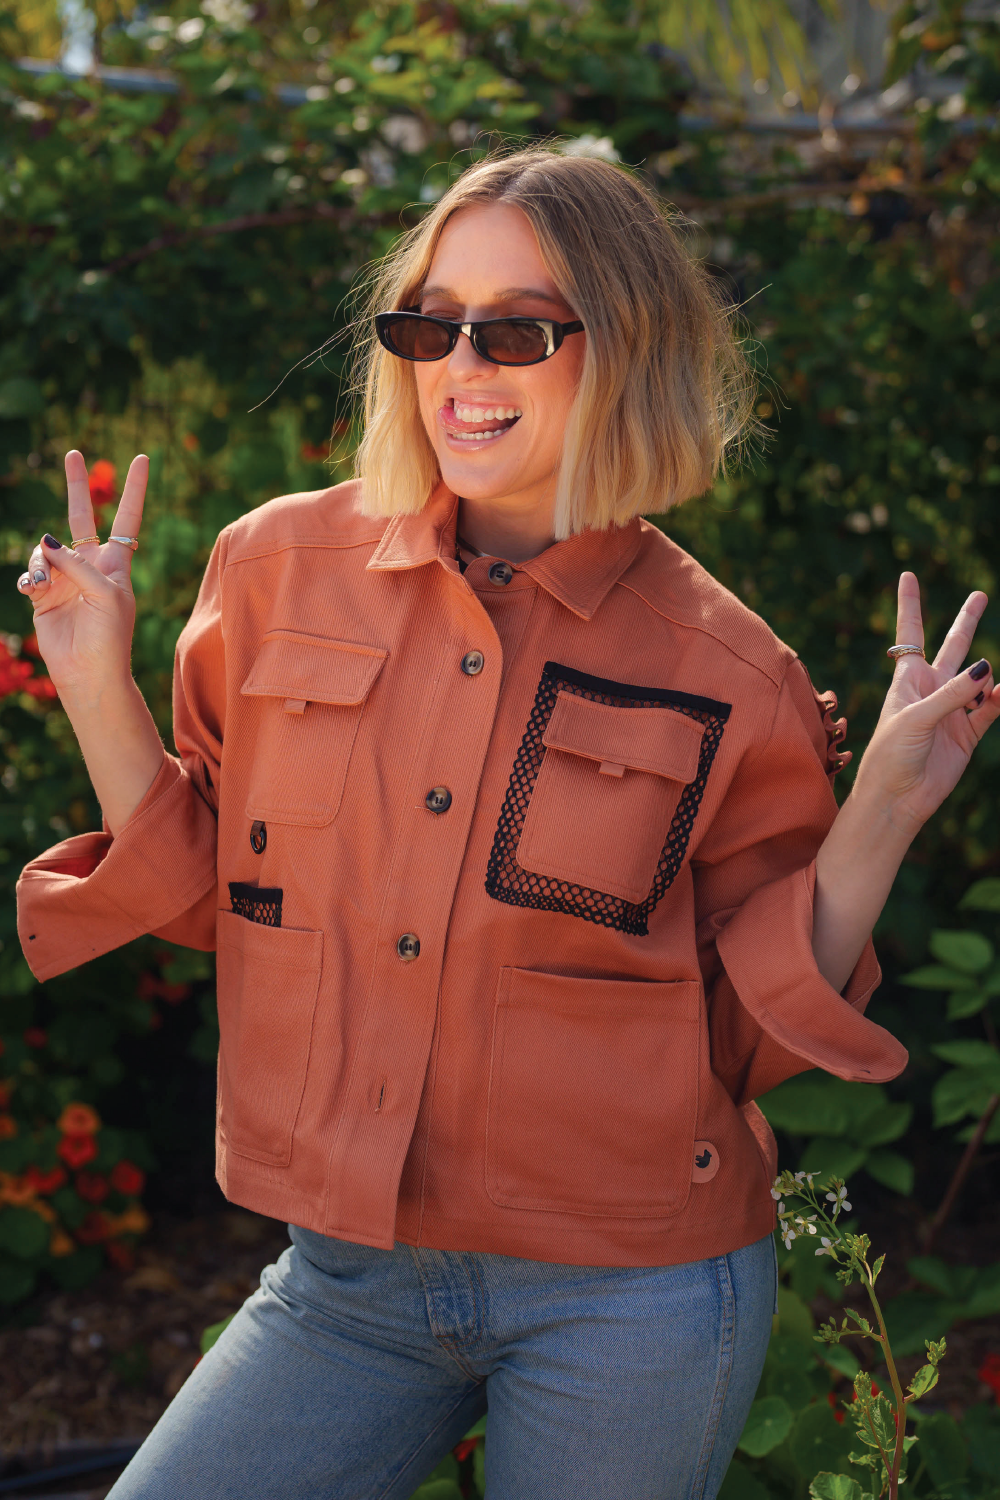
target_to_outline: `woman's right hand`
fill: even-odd
[[[33,602],[34,624],[39,651],[59,696],[68,708],[68,700],[94,704],[106,689],[131,682],[131,642],[136,610],[130,575],[133,549],[125,542],[88,540],[69,548],[47,535],[33,551],[26,572],[18,580],[18,589]],[[94,538],[95,522],[86,465],[81,453],[74,449],[65,456],[70,537]],[[148,458],[142,454],[132,461],[111,531],[116,535],[138,538],[149,468]]]

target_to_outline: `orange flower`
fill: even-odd
[[[18,1128],[16,1120],[10,1114],[0,1114],[0,1140],[12,1139],[18,1135]]]
[[[64,1257],[75,1252],[76,1247],[73,1241],[63,1229],[57,1228],[51,1236],[49,1244],[49,1253],[54,1257]]]
[[[51,1205],[43,1201],[33,1199],[27,1206],[49,1224],[57,1223],[57,1216]]]
[[[101,1123],[99,1116],[90,1106],[75,1101],[66,1106],[57,1122],[57,1127],[64,1135],[90,1135],[100,1129]]]
[[[98,1150],[94,1136],[87,1134],[64,1135],[57,1148],[57,1153],[68,1166],[74,1169],[80,1168],[97,1156]]]
[[[10,1178],[5,1188],[2,1197],[8,1203],[18,1206],[28,1204],[35,1196],[35,1188],[27,1176]]]
[[[113,1217],[107,1216],[113,1234],[135,1234],[140,1235],[146,1233],[150,1225],[150,1217],[139,1204],[133,1204],[120,1215]]]
[[[89,478],[90,495],[93,504],[98,507],[111,504],[115,500],[116,477],[116,469],[114,464],[104,459],[95,461],[90,471]]]

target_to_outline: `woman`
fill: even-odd
[[[842,732],[791,650],[638,513],[660,512],[705,489],[748,410],[743,366],[724,314],[649,194],[625,171],[540,148],[472,166],[388,261],[378,283],[358,481],[265,504],[221,533],[177,653],[174,731],[180,758],[167,755],[129,673],[130,561],[140,524],[147,461],[133,462],[110,541],[97,543],[82,456],[67,455],[71,549],[44,537],[20,586],[33,601],[39,645],[81,743],[107,830],[67,841],[29,865],[21,881],[20,934],[35,974],[44,979],[146,931],[218,953],[220,1031],[218,1177],[230,1200],[290,1221],[293,1242],[180,1393],[112,1492],[113,1497],[324,1496],[403,1500],[488,1407],[487,1482],[491,1500],[715,1496],[756,1390],[775,1306],[773,1140],[752,1098],[809,1065],[873,1082],[898,1075],[906,1052],[862,1013],[879,977],[868,937],[909,841],[954,785],[1000,705],[986,661],[961,672],[986,596],[971,595],[931,667],[924,662],[917,581],[903,574],[893,687],[849,798],[839,815],[830,786]]]

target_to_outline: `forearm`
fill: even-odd
[[[88,694],[62,693],[62,701],[80,745],[94,789],[111,833],[119,833],[140,803],[162,767],[164,748],[151,714],[134,681],[130,678]]]
[[[856,785],[837,817],[817,855],[812,947],[818,968],[834,989],[842,991],[855,967],[888,896],[898,869],[917,829],[902,824],[887,800],[868,798]]]

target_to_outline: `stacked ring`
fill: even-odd
[[[108,540],[128,545],[133,552],[138,548],[139,542],[138,538],[124,535],[110,535]]]
[[[920,646],[912,644],[898,644],[887,649],[887,656],[894,659],[907,655],[914,654],[918,655],[926,660],[924,649]]]
[[[86,537],[77,539],[72,539],[71,545],[75,548],[77,546],[89,543],[100,543],[100,538],[96,535]]]

